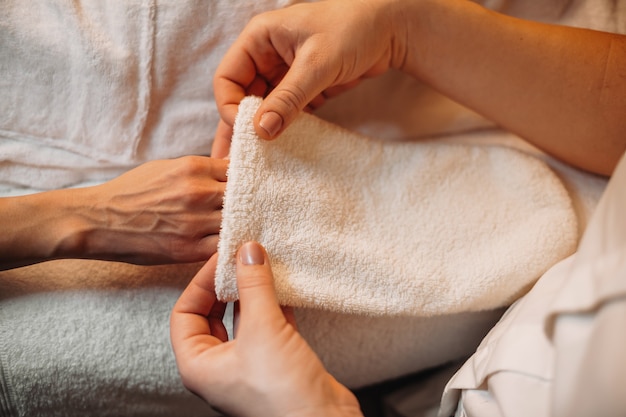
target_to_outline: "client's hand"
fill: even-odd
[[[195,276],[174,307],[171,318],[171,339],[177,363],[184,385],[212,405],[229,415],[262,417],[291,416],[361,416],[359,405],[354,395],[327,372],[316,355],[295,328],[292,313],[280,309],[274,290],[271,268],[265,250],[257,242],[248,242],[241,247],[237,256],[237,282],[240,299],[240,313],[235,340],[227,341],[227,334],[222,321],[225,305],[217,301],[214,289],[216,255]]]
[[[3,232],[0,236],[0,270],[13,268],[54,259],[76,258],[119,261],[140,264],[186,263],[204,261],[216,252],[228,161],[198,156],[188,156],[180,158],[148,162],[106,183],[91,187],[62,189],[15,197],[0,198],[0,222],[3,226]]]
[[[84,225],[84,246],[78,255],[84,257],[122,261],[140,264],[151,264],[181,262],[197,262],[207,259],[216,251],[221,218],[221,211],[226,182],[227,161],[202,156],[188,156],[181,158],[148,162],[104,184],[82,190],[82,200],[90,205],[78,209]]]

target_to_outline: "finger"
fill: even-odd
[[[234,337],[236,337],[238,332],[239,327],[240,309],[240,305],[239,301],[234,302],[233,311],[233,333]]]
[[[324,94],[325,93],[322,93],[313,98],[305,107],[306,112],[307,111],[313,111],[317,109],[322,106],[326,102],[326,98]]]
[[[209,236],[210,235],[219,234],[221,226],[222,216],[222,212],[221,207],[214,207],[212,211],[206,214],[205,219],[195,221],[203,221],[202,228],[200,229],[197,224],[194,225],[197,229],[199,235]]]
[[[228,333],[225,325],[223,320],[226,308],[226,303],[219,302],[214,304],[214,307],[211,312],[207,318],[209,324],[210,330],[210,334],[218,339],[223,342],[228,342]]]
[[[298,330],[297,323],[295,317],[294,311],[292,307],[285,306],[281,306],[281,310],[287,322],[292,325],[295,330]],[[236,338],[237,332],[238,334],[240,311],[239,302],[235,302],[233,312],[233,333]]]
[[[199,187],[204,187],[199,192],[202,200],[198,201],[194,211],[207,210],[207,209],[214,210],[220,210],[223,206],[223,199],[226,189],[226,181],[221,181],[217,180],[210,183],[206,178],[198,178],[195,180],[200,182]],[[219,160],[225,162],[227,160]]]
[[[223,159],[227,159],[229,155],[231,143],[232,131],[232,125],[228,125],[225,121],[221,119],[217,127],[211,152],[211,157],[216,158]]]
[[[257,77],[257,68],[254,60],[248,52],[246,41],[247,37],[242,33],[240,36],[225,54],[216,70],[213,81],[214,95],[220,117],[229,126],[233,126],[238,109],[238,105],[247,94],[246,90],[254,81]],[[250,37],[254,41],[257,37]]]
[[[284,321],[284,317],[278,303],[274,288],[273,277],[268,257],[263,247],[256,242],[246,242],[239,250],[237,254],[237,285],[239,293],[240,311],[240,327],[253,324],[260,325],[260,319],[268,319],[263,322]]]
[[[291,307],[286,306],[282,306],[281,309],[285,318],[289,324],[291,324],[295,330],[299,330],[298,329],[293,308]]]
[[[213,256],[198,272],[181,295],[174,307],[170,319],[170,334],[173,348],[183,350],[192,345],[206,348],[222,342],[211,334],[211,326],[215,327],[217,320],[221,321],[223,317],[223,309],[218,304],[214,289],[214,280],[217,256]]]
[[[195,259],[191,260],[191,263],[195,261],[199,262],[203,259],[205,259],[209,256],[214,255],[217,251],[218,246],[219,242],[219,234],[215,233],[204,237],[200,239],[193,251],[198,254]],[[199,261],[197,258],[201,258]]]
[[[221,158],[217,158],[213,157],[214,158],[210,158],[210,165],[209,165],[211,173],[210,174],[212,178],[219,182],[223,183],[227,181],[227,170],[229,165],[229,161],[225,159]],[[225,187],[224,184],[220,184],[218,189],[222,193]]]
[[[256,113],[254,122],[257,134],[264,139],[272,139],[278,136],[297,116],[305,107],[326,89],[331,86],[336,77],[335,72],[330,64],[326,62],[318,53],[314,52],[301,51],[296,57],[291,67],[282,80],[264,100]]]
[[[246,95],[251,95],[261,97],[265,97],[270,89],[272,88],[265,79],[257,75],[251,85],[247,87],[246,91]]]
[[[173,309],[175,313],[184,314],[193,314],[203,316],[208,316],[217,300],[214,289],[214,280],[217,261],[217,256],[213,255],[203,266],[192,279],[179,298]]]

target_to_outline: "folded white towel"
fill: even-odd
[[[570,199],[562,184],[544,162],[515,150],[496,146],[470,146],[432,142],[382,142],[352,133],[307,114],[302,114],[279,139],[271,142],[259,140],[254,131],[251,119],[261,99],[247,97],[240,106],[232,142],[228,184],[224,205],[216,286],[219,298],[230,301],[237,298],[233,255],[243,242],[254,239],[264,244],[270,255],[275,275],[277,291],[281,303],[298,307],[318,307],[341,312],[380,315],[430,315],[490,309],[505,305],[521,295],[544,271],[574,250],[577,238],[577,223]]]

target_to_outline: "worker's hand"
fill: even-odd
[[[276,298],[269,260],[263,248],[257,242],[248,242],[241,247],[237,255],[237,282],[240,300],[239,318],[235,339],[227,342],[227,334],[222,321],[225,305],[217,301],[214,289],[216,255],[195,276],[174,307],[171,317],[171,339],[177,363],[184,385],[216,408],[229,415],[262,417],[289,416],[361,416],[359,405],[354,395],[327,372],[316,355],[294,327],[293,316],[281,309]]]
[[[238,104],[245,95],[266,97],[254,118],[256,133],[264,139],[273,139],[282,132],[304,108],[316,108],[328,98],[356,85],[361,79],[381,74],[391,67],[400,67],[404,58],[404,36],[397,16],[401,16],[399,2],[392,0],[331,0],[304,4],[300,4],[259,15],[252,19],[226,54],[215,74],[214,83],[215,97],[223,124],[217,131],[212,156],[221,158],[226,155]]]
[[[81,248],[75,250],[77,257],[122,261],[140,264],[195,262],[206,260],[216,251],[221,221],[221,212],[226,182],[227,161],[202,156],[188,156],[181,158],[148,162],[104,184],[78,191],[75,213],[79,219],[82,236],[79,240]]]

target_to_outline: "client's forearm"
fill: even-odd
[[[139,166],[112,180],[96,186],[46,192],[28,196],[0,199],[0,223],[5,231],[0,238],[0,269],[17,267],[52,259],[75,258],[118,261],[146,265],[201,262],[207,259],[216,251],[221,219],[221,210],[226,181],[228,161],[198,156],[188,156],[174,159],[152,161]]]
[[[81,247],[78,239],[81,222],[76,210],[75,204],[77,196],[75,190],[59,190],[18,197],[9,197],[0,199],[0,222],[3,232],[0,236],[0,270],[8,269],[27,265],[48,260],[71,257],[78,257],[77,248]]]
[[[469,1],[447,1],[425,0],[416,2],[404,2],[402,8],[412,8],[409,14],[404,10],[407,45],[403,69],[428,83],[445,94],[480,113],[556,157],[581,168],[601,174],[611,174],[626,145],[626,37],[608,33],[539,23],[517,19],[490,11]]]

